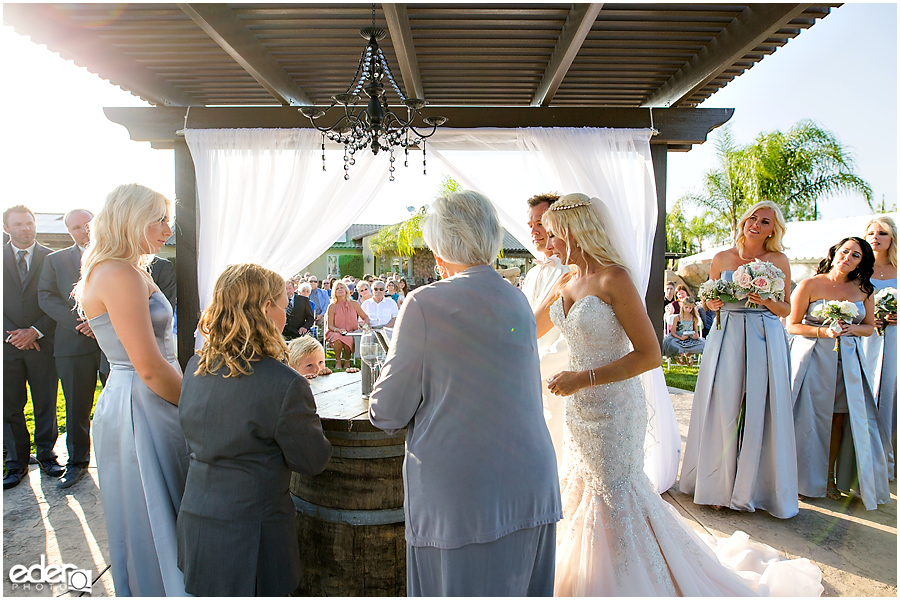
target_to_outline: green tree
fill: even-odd
[[[837,193],[860,193],[872,209],[873,195],[870,185],[854,172],[855,167],[852,153],[841,144],[833,133],[808,120],[797,122],[786,134],[778,130],[760,134],[744,152],[745,165],[751,176],[747,178],[749,186],[749,196],[755,199],[767,199],[779,204],[788,220],[814,220],[818,219],[818,199]]]
[[[704,175],[704,190],[700,193],[689,193],[679,198],[678,202],[687,202],[704,208],[711,217],[728,227],[733,235],[741,215],[753,202],[748,196],[748,173],[745,167],[745,149],[738,146],[734,139],[729,126],[724,126],[716,140],[715,144],[719,166]]]

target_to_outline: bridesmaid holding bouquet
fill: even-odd
[[[770,272],[783,272],[783,280],[769,282],[767,289],[780,288],[780,294],[752,293],[737,303],[710,298],[706,303],[707,308],[718,312],[721,329],[713,327],[707,341],[697,382],[679,486],[680,491],[693,495],[694,503],[751,512],[761,508],[777,518],[791,518],[799,512],[797,493],[797,469],[786,334],[779,318],[790,314],[790,268],[782,242],[786,222],[778,206],[765,200],[749,208],[738,223],[735,246],[715,255],[711,264],[710,279],[730,281],[736,270],[757,260],[764,262]]]

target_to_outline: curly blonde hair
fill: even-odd
[[[743,231],[744,223],[755,213],[760,209],[767,208],[773,211],[775,217],[774,222],[774,230],[770,237],[765,240],[764,247],[767,252],[783,252],[786,248],[783,243],[783,238],[786,231],[786,222],[782,212],[779,206],[773,202],[766,200],[757,203],[750,207],[742,216],[737,225],[737,235],[735,241],[735,246],[742,252],[744,248],[745,237]]]
[[[274,303],[285,295],[285,280],[277,273],[256,264],[247,263],[227,266],[215,283],[212,300],[200,318],[198,329],[207,339],[197,354],[200,358],[195,375],[215,374],[222,365],[230,370],[226,377],[235,377],[253,373],[251,363],[267,356],[283,362],[287,357],[287,347],[281,333],[265,312],[267,302]]]
[[[866,232],[868,232],[869,227],[874,223],[878,224],[887,231],[892,242],[887,254],[888,262],[895,267],[897,266],[897,252],[896,248],[897,242],[897,232],[896,225],[892,218],[885,216],[880,216],[871,219],[866,225]]]
[[[144,254],[144,249],[149,243],[147,232],[150,225],[171,215],[172,202],[162,194],[144,186],[132,183],[118,186],[107,197],[102,208],[90,223],[91,241],[82,257],[81,278],[72,292],[80,315],[84,316],[81,304],[84,286],[94,268],[106,261],[118,261],[134,266],[152,284],[149,267],[153,254]]]
[[[542,215],[542,222],[545,227],[550,229],[553,235],[571,241],[567,246],[567,256],[564,262],[568,263],[572,250],[572,244],[576,245],[586,254],[605,266],[619,266],[628,270],[626,263],[613,244],[593,207],[591,198],[584,194],[572,193],[561,197]]]

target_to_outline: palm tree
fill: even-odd
[[[703,193],[688,193],[677,201],[691,203],[705,208],[712,217],[730,228],[733,236],[740,216],[752,203],[747,194],[749,173],[745,167],[745,149],[739,147],[734,140],[730,127],[725,125],[715,142],[719,167],[706,173]]]
[[[794,125],[787,133],[776,131],[761,134],[745,151],[746,166],[752,175],[748,178],[750,196],[759,199],[768,199],[780,205],[787,219],[814,220],[818,217],[818,198],[841,192],[861,193],[872,209],[873,194],[870,185],[856,174],[852,153],[841,145],[833,133],[808,120],[803,120]]]

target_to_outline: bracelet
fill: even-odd
[[[589,371],[590,382],[590,386],[593,387],[595,386],[595,376],[593,368],[592,367]]]
[[[816,327],[816,337],[819,338],[820,338],[820,333],[821,327],[817,326]]]

